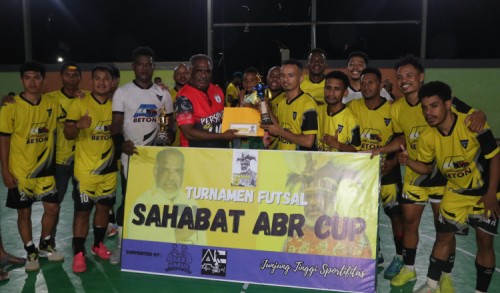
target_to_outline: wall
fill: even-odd
[[[430,68],[426,70],[426,81],[431,81],[438,80],[446,82],[452,87],[453,95],[457,96],[470,105],[485,112],[489,123],[496,137],[500,137],[500,102],[496,100],[500,98],[500,68]],[[0,72],[0,95],[7,94],[10,90],[19,93],[22,89],[18,72]],[[45,91],[47,92],[59,89],[61,86],[59,72],[48,72],[46,80]],[[169,87],[173,87],[173,80],[172,78],[173,70],[156,70],[154,76],[160,76]],[[382,68],[383,78],[390,78],[394,84],[394,93],[397,97],[401,95],[397,89],[394,70],[389,68]],[[130,70],[121,70],[121,84],[125,84],[133,79],[133,72]],[[84,89],[90,89],[90,71],[84,71],[81,86]]]

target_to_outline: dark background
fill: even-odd
[[[198,53],[206,53],[206,0],[163,1],[158,0],[125,1],[109,0],[30,0],[33,52],[33,59],[46,63],[56,63],[57,55],[81,63],[116,62],[130,62],[131,51],[137,46],[144,45],[152,47],[157,55],[157,61],[175,61],[188,60],[191,55]],[[427,59],[477,59],[500,58],[500,0],[428,0]],[[213,63],[226,74],[250,66],[255,66],[264,71],[280,62],[280,48],[290,48],[290,58],[305,59],[310,48],[310,28],[306,26],[289,26],[285,27],[250,27],[246,33],[243,27],[227,28],[214,28]],[[395,59],[407,53],[420,55],[420,24],[367,25],[318,25],[317,30],[317,46],[326,49],[329,59],[343,59],[354,50],[362,50],[368,53],[371,59]],[[421,20],[422,2],[417,0],[317,0],[317,21],[360,21]],[[213,22],[306,22],[310,20],[310,0],[213,0]],[[1,31],[0,64],[18,64],[24,61],[22,14],[21,0],[0,0],[0,27]]]

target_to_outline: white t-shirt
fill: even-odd
[[[151,87],[144,89],[133,82],[130,82],[118,88],[113,96],[112,107],[113,113],[123,113],[124,117],[123,134],[126,140],[131,140],[137,146],[153,145],[159,127],[157,120],[161,107],[164,107],[167,114],[173,113],[172,99],[168,91],[153,83]],[[127,176],[128,166],[128,155],[122,153],[121,160],[125,176]]]
[[[343,97],[343,101],[342,99],[343,104],[346,104],[351,101],[356,99],[360,99],[363,98],[361,91],[356,91],[349,86],[348,88],[348,92],[347,96]],[[392,102],[393,100],[392,98],[385,88],[382,88],[380,92],[380,96],[383,98],[387,99],[387,100]]]

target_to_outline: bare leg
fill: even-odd
[[[41,220],[42,228],[41,235],[43,240],[46,236],[52,235],[53,230],[55,227],[59,211],[59,207],[60,209],[59,203],[53,203],[43,202],[44,212]]]

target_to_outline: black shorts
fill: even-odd
[[[20,193],[18,188],[11,188],[13,189],[8,189],[8,193],[7,198],[6,207],[19,210],[21,209],[30,208],[34,202],[40,201],[44,202],[53,203],[59,203],[58,199],[58,195],[57,191],[53,191],[49,193],[39,196],[38,197],[25,195]]]

